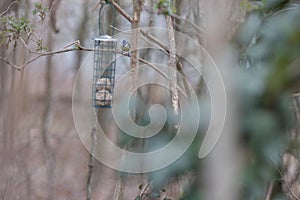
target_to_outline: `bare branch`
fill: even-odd
[[[26,62],[21,66],[18,68],[21,70],[25,67],[31,63],[35,61],[41,57],[48,56],[52,56],[52,55],[65,53],[79,50],[89,51],[93,51],[93,49],[86,48],[79,46],[78,47],[80,48],[74,48],[61,50],[48,52],[39,54],[39,55],[31,59]]]
[[[65,48],[70,46],[75,45],[75,47],[66,49],[53,51],[41,53],[39,52],[33,51],[28,47],[24,41],[25,40],[20,39],[21,40],[24,46],[28,51],[28,52],[33,54],[37,54],[37,56],[27,61],[22,65],[21,66],[17,66],[9,61],[6,57],[0,57],[0,60],[2,60],[7,63],[11,67],[20,71],[28,65],[33,62],[42,57],[65,53],[70,52],[82,50],[80,51],[93,51],[94,49],[81,46],[80,42],[78,41],[76,41],[66,46]]]
[[[124,16],[131,24],[133,20],[131,16],[127,14],[125,10],[120,7],[114,0],[111,0],[111,2],[115,9],[123,16]]]
[[[291,186],[290,185],[286,179],[285,175],[283,173],[279,168],[270,157],[269,159],[272,163],[276,170],[277,170],[283,181],[286,185],[287,187],[287,189],[289,193],[294,199],[299,200],[300,200],[295,193],[291,190]]]
[[[187,24],[191,25],[196,31],[201,33],[205,32],[204,28],[201,27],[193,23],[185,18],[182,17],[173,13],[168,13],[168,15],[175,19],[185,22]],[[164,14],[160,12],[156,12],[152,9],[146,6],[143,6],[143,7],[147,12],[157,14]],[[188,14],[191,12],[187,12]]]
[[[156,71],[164,77],[169,79],[169,76],[165,73],[162,71],[157,67],[153,64],[143,59],[139,58],[139,61],[147,65]],[[176,88],[186,97],[187,97],[187,95],[181,87],[177,84]]]
[[[91,135],[91,141],[90,152],[90,156],[88,166],[87,187],[87,200],[92,200],[92,188],[91,184],[92,177],[95,161],[94,154],[96,143],[96,129],[95,126],[92,130]]]
[[[19,71],[23,70],[26,66],[32,63],[38,59],[42,57],[65,53],[70,52],[83,50],[81,51],[91,51],[95,50],[92,48],[88,48],[81,46],[80,41],[75,41],[63,47],[68,49],[53,51],[42,53],[31,51],[25,43],[24,44],[25,48],[27,47],[29,52],[32,53],[37,54],[37,56],[27,61],[22,65],[21,66],[17,66],[12,63],[5,57],[0,57],[0,60],[4,61],[6,63],[11,67]],[[140,58],[138,58],[139,62],[143,63],[147,65],[160,74],[165,78],[169,78],[169,76],[152,63]],[[182,88],[181,89],[179,85],[177,85],[177,89],[186,97],[187,97],[187,95]],[[129,57],[131,56],[127,54],[120,51],[118,51],[114,52],[122,55],[125,56]],[[72,48],[67,48],[71,46],[73,45],[76,47]]]
[[[162,43],[155,37],[147,32],[146,32],[142,30],[141,29],[141,33],[144,34],[142,35],[146,37],[155,43],[164,50],[166,50],[164,51],[168,53],[166,54],[169,54],[169,51],[167,46],[166,46]]]
[[[106,4],[105,0],[99,0],[96,4],[92,10],[94,12],[97,8],[99,5]]]
[[[143,187],[141,191],[139,196],[142,198],[148,188],[149,188],[150,184],[148,181]]]
[[[272,193],[273,191],[274,183],[275,182],[271,181],[268,187],[265,200],[271,200]]]
[[[131,73],[131,81],[132,91],[136,89],[136,77],[138,72],[137,68],[138,66],[138,62],[139,54],[138,49],[139,31],[138,27],[139,28],[141,12],[141,8],[142,4],[141,0],[133,0],[133,17],[131,25],[131,49],[132,47],[130,59],[131,70],[132,68],[130,75]]]
[[[8,5],[8,6],[6,10],[1,13],[0,12],[0,17],[1,17],[7,13],[13,5],[17,3],[17,0],[16,0],[12,2]]]
[[[131,16],[127,14],[125,10],[120,7],[114,0],[111,0],[112,5],[114,6],[117,11],[131,23],[132,23],[133,20]],[[146,37],[157,44],[158,45],[162,48],[168,52],[168,47],[166,46],[162,43],[156,38],[152,35],[142,30],[140,32]]]
[[[124,181],[125,177],[124,178],[125,174],[121,172],[120,172],[118,176],[114,192],[113,197],[112,199],[115,200],[122,200],[123,194],[124,194],[125,180]]]
[[[176,56],[176,52],[175,33],[174,26],[172,17],[167,15],[166,18],[167,28],[168,32],[169,46],[170,46],[169,51],[169,70],[170,76],[171,96],[171,105],[175,115],[177,116],[179,113],[179,98],[177,88],[177,75]]]
[[[0,60],[4,61],[5,63],[13,68],[18,70],[21,71],[21,69],[17,66],[13,64],[5,57],[0,57]]]
[[[192,26],[196,31],[201,33],[205,33],[205,32],[204,28],[201,27],[182,17],[178,15],[174,14],[171,14],[169,15],[175,19],[183,21],[188,24]]]
[[[166,46],[155,37],[147,32],[140,30],[140,32],[143,36],[147,38],[158,45],[162,49],[165,54],[169,55],[169,48]],[[111,0],[111,1],[113,5],[120,14],[125,17],[128,21],[132,23],[132,18],[127,14],[125,10],[124,10],[113,0]],[[151,63],[147,62],[147,65],[151,66],[151,67],[157,71],[157,68],[150,65],[149,64]],[[176,54],[177,58],[178,57],[177,61],[180,62],[179,56]],[[183,20],[190,23],[187,19]],[[119,30],[121,32],[125,32],[118,29],[116,30]],[[198,27],[196,28],[200,29],[202,28]],[[186,95],[184,92],[183,95],[184,93],[186,97]],[[185,75],[183,74],[182,74],[183,76]],[[146,64],[145,61],[144,63]],[[181,91],[182,93],[182,88]]]
[[[40,54],[38,52],[34,51],[31,50],[29,46],[28,48],[27,42],[24,41],[23,38],[19,37],[18,39],[19,39],[26,50],[30,53],[35,54]]]
[[[76,45],[74,46],[79,46],[80,45],[80,41],[78,40],[75,41],[65,46],[64,45],[64,49],[65,49],[71,46]]]

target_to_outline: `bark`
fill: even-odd
[[[125,175],[121,172],[120,172],[118,177],[117,180],[114,193],[113,198],[113,200],[122,200],[124,195],[125,183],[125,177],[124,177]]]
[[[130,75],[130,89],[132,93],[137,89],[136,86],[136,81],[138,72],[139,56],[138,46],[139,36],[139,29],[140,19],[142,8],[141,8],[143,3],[142,0],[133,0],[133,17],[128,17],[128,20],[131,21],[131,38],[130,42],[131,46],[130,57],[130,66],[131,70]],[[115,188],[114,196],[113,200],[121,200],[125,198],[123,198],[125,187],[125,180],[124,178],[125,174],[121,172],[120,172]],[[130,143],[128,149],[130,149],[134,147],[141,146],[138,139],[138,142],[137,140]],[[132,119],[135,121],[137,120],[136,117],[137,117],[136,112],[136,105],[135,107],[131,114]],[[117,3],[115,6],[118,11],[122,11],[122,9],[118,7]],[[123,14],[127,15],[126,14],[125,11]],[[135,145],[136,142],[139,144]]]
[[[142,0],[133,0],[133,15],[131,27],[132,32],[131,35],[131,55],[130,59],[131,69],[131,90],[134,91],[132,90],[136,89],[136,82],[137,70],[139,54],[138,49],[139,32],[138,28],[139,28],[141,12]]]
[[[87,183],[87,200],[92,200],[92,178],[95,162],[94,154],[96,146],[97,146],[96,129],[97,128],[93,128],[92,132],[91,133],[91,141],[90,154],[88,166]]]
[[[175,33],[174,24],[173,20],[171,16],[167,15],[166,18],[167,28],[168,32],[169,46],[169,62],[168,60],[170,77],[171,97],[171,106],[173,110],[175,116],[178,116],[179,112],[179,100],[177,86],[177,67],[176,62],[177,64],[176,57],[176,52]],[[176,123],[175,128],[177,128],[178,124],[177,125]]]
[[[298,152],[300,141],[300,115],[299,111],[300,109],[299,104],[300,106],[299,99],[299,94],[294,94],[292,98],[294,115],[295,117],[295,126],[291,131],[290,129],[289,138],[290,143],[287,151],[283,154],[281,162],[282,172],[281,177],[282,175],[282,190],[285,195],[291,200],[295,200],[300,199],[300,173],[299,175],[300,167],[300,162],[299,157],[297,152]]]

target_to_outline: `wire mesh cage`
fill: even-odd
[[[117,39],[113,39],[111,36],[105,35],[94,39],[94,58],[93,81],[93,95],[92,93],[93,99],[93,106],[96,108],[111,108],[112,104],[115,81],[116,59],[116,55]]]

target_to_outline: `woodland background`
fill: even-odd
[[[119,6],[115,25],[117,33],[140,27],[157,27],[166,28],[172,33],[173,29],[187,35],[206,49],[220,68],[225,84],[227,95],[227,118],[221,138],[209,156],[201,160],[197,156],[210,115],[210,109],[201,109],[204,120],[199,128],[198,137],[182,158],[168,168],[150,174],[126,174],[117,172],[96,161],[90,166],[90,154],[80,141],[74,125],[72,111],[72,97],[73,85],[77,72],[93,47],[93,37],[98,36],[98,10],[101,3],[94,0],[21,0],[17,1],[1,0],[0,5],[0,136],[0,195],[2,199],[99,199],[120,199],[124,200],[143,199],[207,199],[211,200],[258,199],[300,199],[299,125],[300,115],[299,110],[300,18],[299,1],[271,0],[254,1],[240,0],[183,0],[142,0],[110,1]],[[174,34],[175,44],[167,40],[161,42],[166,44],[163,55],[150,51],[131,52],[131,57],[122,59],[117,76],[138,65],[137,58],[141,58],[151,62],[157,61],[170,64],[189,81],[198,97],[201,108],[209,107],[209,94],[201,76],[195,76],[195,71],[184,61],[180,60],[174,52],[178,46],[187,46],[185,56],[197,60],[205,75],[211,73],[202,52],[177,38]],[[135,121],[141,125],[148,124],[147,111],[150,105],[158,103],[173,111],[181,107],[173,98],[177,91],[167,91],[152,85],[137,90],[139,105],[135,107]],[[126,147],[137,147],[132,151],[140,151],[142,141],[135,141],[131,138],[119,136],[120,132],[114,131],[109,134],[116,143]],[[162,134],[151,142],[169,141],[176,130],[167,123]],[[108,129],[115,126],[109,112],[99,112],[101,121]],[[106,10],[103,15],[104,22],[109,24],[112,17],[110,10]],[[137,35],[126,35],[132,46],[135,46]],[[124,17],[127,12],[129,16],[140,15],[131,22]],[[173,82],[184,85],[182,80],[176,77]],[[129,86],[142,75],[139,75],[128,82]],[[154,34],[159,40],[165,38]],[[152,76],[150,72],[142,76]],[[89,183],[89,174],[92,178]]]

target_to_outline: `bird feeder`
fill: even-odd
[[[94,57],[93,80],[93,86],[92,91],[93,107],[98,108],[111,108],[112,104],[114,87],[115,85],[116,56],[117,39],[112,38],[112,36],[107,35],[101,35],[101,11],[103,7],[108,4],[105,4],[101,6],[99,13],[99,34],[101,36],[94,38]],[[108,3],[112,8],[114,12],[113,6],[108,2]],[[113,28],[112,30],[112,34],[113,36]]]

